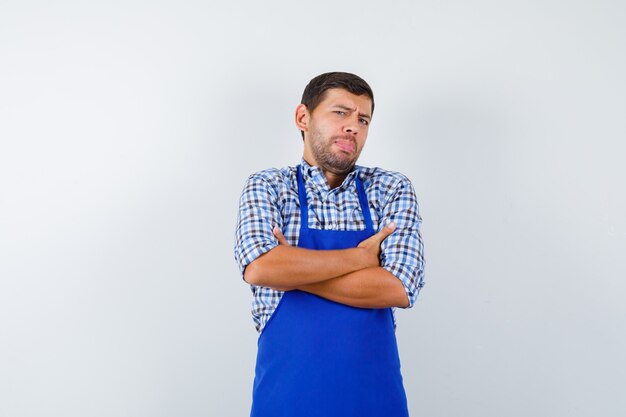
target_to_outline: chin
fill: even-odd
[[[336,173],[337,174],[346,174],[353,170],[355,163],[352,163],[348,165],[344,164],[340,165],[336,165],[332,167],[332,172]]]

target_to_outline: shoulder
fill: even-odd
[[[259,171],[252,174],[247,178],[247,183],[264,183],[271,186],[279,186],[286,182],[290,182],[295,175],[296,167],[285,167],[283,168],[270,168]]]
[[[407,176],[399,172],[388,170],[378,167],[366,167],[358,166],[359,175],[366,188],[380,186],[387,188],[406,187],[411,187],[411,182]]]
[[[278,195],[288,189],[292,188],[296,182],[296,167],[286,167],[284,168],[270,168],[259,171],[252,174],[247,178],[244,188],[244,193],[252,191],[263,193],[269,193]]]
[[[400,172],[388,170],[378,167],[359,167],[359,174],[369,199],[377,207],[381,208],[399,204],[403,206],[413,206],[417,205],[417,198],[412,184],[408,177]]]
[[[374,168],[364,168],[361,175],[362,180],[371,205],[377,210],[380,217],[392,219],[405,227],[407,224],[420,223],[421,221],[419,203],[413,186],[409,178],[405,175],[399,172],[382,169],[374,166]]]

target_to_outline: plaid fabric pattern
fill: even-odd
[[[309,227],[328,230],[362,230],[366,225],[361,211],[354,176],[359,175],[366,191],[373,223],[376,231],[392,220],[397,224],[396,230],[381,244],[381,266],[401,280],[408,296],[409,307],[413,306],[424,283],[424,269],[423,246],[420,230],[422,220],[414,190],[408,178],[401,174],[377,168],[356,167],[338,188],[330,189],[323,174],[319,168],[312,166],[301,160],[302,172],[306,187],[309,209]],[[281,169],[268,169],[249,176],[241,195],[235,237],[234,255],[243,276],[246,266],[259,256],[275,247],[278,243],[272,232],[273,226],[279,226],[290,245],[297,245],[300,227],[300,209],[295,166]],[[280,302],[283,292],[263,287],[250,285],[253,295],[252,314],[256,328],[260,333]]]

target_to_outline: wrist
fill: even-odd
[[[357,271],[371,266],[370,254],[365,248],[359,247],[347,249],[349,255],[348,258],[350,260],[349,264],[351,272]]]

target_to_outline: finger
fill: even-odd
[[[394,222],[390,222],[377,233],[378,237],[381,241],[383,240],[395,231],[396,227],[395,223]]]
[[[289,245],[289,244],[284,236],[282,232],[278,226],[275,226],[273,229],[273,233],[274,235],[277,239],[279,243],[280,244],[285,245]]]

